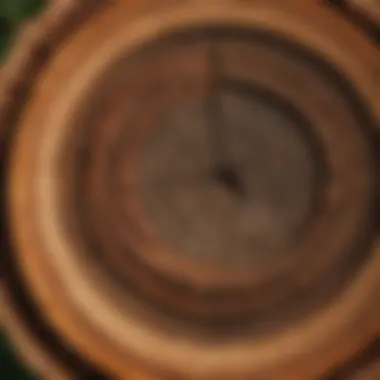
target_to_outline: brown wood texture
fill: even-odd
[[[155,379],[222,380],[370,380],[379,378],[380,263],[378,233],[378,156],[376,149],[380,119],[380,52],[368,31],[356,18],[326,3],[301,0],[241,1],[118,0],[101,2],[57,3],[22,33],[14,52],[1,73],[0,102],[2,156],[4,265],[2,303],[6,310],[3,322],[30,362],[46,378],[151,380]],[[248,160],[248,172],[238,172],[245,187],[243,200],[208,177],[209,148],[205,140],[204,102],[210,95],[214,72],[209,62],[209,47],[217,47],[225,82],[227,105],[223,112],[236,124],[229,132],[238,136],[230,148],[237,160],[251,157],[249,139],[257,139],[257,158]],[[258,218],[257,199],[281,213],[276,226],[272,218],[256,246],[245,241],[239,226],[242,205],[254,211],[245,214],[247,228],[264,223]],[[203,227],[185,231],[181,217],[197,228],[204,221]],[[291,112],[290,126],[281,124]],[[303,224],[296,238],[290,233]],[[30,338],[33,322],[39,326]],[[265,197],[257,198],[258,185]],[[263,128],[255,127],[261,117]]]
[[[353,9],[360,12],[372,20],[378,23],[380,20],[380,5],[378,1],[376,0],[349,0],[348,3]]]

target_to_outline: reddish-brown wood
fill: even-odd
[[[172,379],[235,379],[321,380],[378,379],[380,266],[377,214],[378,206],[378,140],[380,117],[380,51],[372,35],[374,24],[363,17],[352,17],[352,10],[306,0],[237,1],[118,0],[101,3],[57,3],[24,31],[1,75],[0,104],[2,156],[4,265],[2,302],[5,312],[4,324],[25,356],[39,358],[36,370],[47,378],[87,379],[96,376],[135,380]],[[261,142],[252,147],[257,154],[238,175],[245,186],[243,195],[210,177],[208,170],[210,152],[203,112],[211,95],[216,68],[210,64],[210,48],[219,50],[226,91],[226,115],[233,121],[231,149],[237,161],[251,156],[249,139]],[[274,208],[278,217],[269,219],[264,234],[257,204]],[[243,226],[257,226],[255,239],[244,241]],[[31,340],[32,323],[39,326]]]

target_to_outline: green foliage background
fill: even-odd
[[[15,356],[11,347],[5,336],[0,334],[0,380],[36,380],[36,378],[20,363]]]
[[[24,20],[32,16],[43,8],[45,1],[43,0],[0,0],[0,60],[4,60],[7,54],[12,47],[12,42],[19,26]],[[17,360],[9,343],[5,336],[0,333],[0,380],[36,380],[34,376]]]
[[[4,59],[11,46],[14,35],[21,22],[37,13],[44,6],[45,0],[0,0],[0,57]]]

